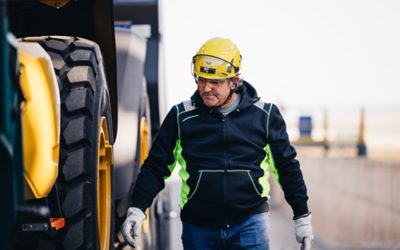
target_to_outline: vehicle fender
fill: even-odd
[[[60,129],[60,104],[59,89],[51,60],[46,51],[37,43],[20,41],[17,46],[19,60],[21,69],[20,80],[21,88],[25,99],[21,105],[24,169],[24,178],[27,185],[26,191],[28,199],[33,198],[42,198],[47,196],[53,187],[58,175],[59,151]]]

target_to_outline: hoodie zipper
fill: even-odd
[[[224,223],[226,226],[226,228],[229,228],[231,226],[228,224],[228,220],[226,216],[226,198],[227,182],[226,177],[227,179],[228,161],[226,137],[226,117],[223,117],[222,120],[223,137],[224,149],[224,165],[223,184],[223,192],[222,196],[224,215]]]

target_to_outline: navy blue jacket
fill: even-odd
[[[277,174],[286,199],[292,208],[295,216],[308,213],[306,188],[300,168],[299,163],[295,158],[296,152],[289,142],[285,123],[276,105],[260,101],[254,88],[244,80],[238,91],[241,95],[241,100],[236,110],[226,116],[222,115],[218,109],[209,108],[204,105],[197,90],[190,101],[183,102],[173,107],[167,115],[153,144],[148,157],[142,167],[133,192],[133,206],[141,208],[143,211],[150,206],[157,193],[165,187],[164,181],[171,173],[177,161],[181,167],[179,174],[182,179],[181,201],[180,205],[182,221],[193,224],[213,228],[224,228],[238,223],[253,214],[268,211],[269,184],[268,177],[271,170]]]

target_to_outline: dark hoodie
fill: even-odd
[[[249,83],[244,81],[237,91],[241,94],[241,99],[237,109],[226,116],[222,115],[218,109],[209,108],[204,105],[197,90],[189,101],[183,102],[173,107],[167,115],[153,144],[148,157],[143,165],[136,184],[133,195],[133,206],[141,208],[143,211],[150,206],[157,193],[165,186],[164,179],[170,175],[177,160],[182,167],[179,172],[183,183],[181,195],[182,200],[180,204],[182,221],[193,224],[213,228],[224,228],[237,224],[253,214],[268,211],[267,197],[269,192],[268,171],[272,168],[277,170],[279,181],[285,194],[286,199],[293,209],[295,216],[307,213],[307,192],[294,148],[290,145],[284,121],[277,107],[260,101],[256,91]]]

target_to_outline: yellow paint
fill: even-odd
[[[57,178],[58,173],[59,151],[60,123],[60,103],[59,90],[51,59],[44,49],[38,44],[34,42],[18,42],[18,55],[21,70],[20,81],[21,88],[25,99],[21,104],[24,166],[24,176],[28,189],[27,193],[28,199],[35,198],[42,198],[47,196],[51,190]]]
[[[66,4],[70,2],[70,0],[40,0],[40,2],[51,7],[53,7],[57,9],[63,8]]]
[[[148,155],[150,145],[150,129],[145,117],[142,117],[140,123],[140,164],[141,166],[144,162]],[[149,235],[150,235],[150,219],[146,219],[148,220],[145,220],[142,226],[143,231]],[[146,218],[150,218],[150,210],[149,207],[146,211]]]
[[[145,117],[143,117],[141,118],[140,129],[140,165],[142,165],[147,157],[148,156],[150,140],[150,130],[147,122]]]
[[[111,217],[111,204],[112,200],[111,183],[111,166],[113,162],[113,158],[112,145],[110,145],[109,138],[108,130],[107,121],[105,117],[101,117],[99,126],[98,143],[98,170],[97,183],[97,187],[98,229],[100,244],[100,249],[103,250],[109,249],[110,241]]]

